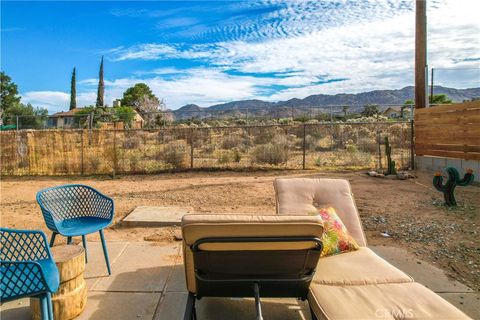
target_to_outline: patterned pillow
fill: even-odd
[[[336,212],[334,208],[330,207],[331,208],[322,208],[317,210],[322,219],[324,224],[324,233],[322,238],[323,248],[321,255],[321,257],[339,254],[341,253],[358,250],[359,246],[354,239],[349,233],[345,226]]]

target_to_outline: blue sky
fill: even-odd
[[[377,89],[400,88],[413,83],[414,34],[414,0],[303,0],[293,1],[259,0],[255,1],[206,1],[138,2],[116,1],[46,2],[1,1],[1,67],[19,86],[23,101],[46,107],[52,112],[66,109],[69,101],[69,84],[72,67],[77,67],[77,93],[79,105],[95,103],[98,68],[101,56],[105,57],[106,103],[120,97],[125,89],[138,82],[147,82],[158,97],[165,99],[167,107],[174,109],[190,102],[204,106],[241,99],[260,99],[275,101],[317,94],[352,93]],[[428,5],[429,37],[429,65],[438,68],[480,68],[480,62],[480,2],[475,0],[429,0]],[[479,71],[450,71],[438,72],[438,83],[455,88],[480,86]]]

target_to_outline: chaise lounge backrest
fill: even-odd
[[[190,293],[205,295],[197,285],[200,281],[196,278],[201,275],[217,275],[222,278],[227,278],[232,275],[240,277],[241,274],[253,277],[261,275],[265,277],[272,273],[281,272],[286,274],[293,271],[295,264],[301,269],[310,261],[314,271],[319,256],[312,261],[310,250],[316,250],[317,244],[312,238],[320,239],[323,234],[323,224],[320,218],[315,216],[244,215],[236,214],[223,215],[193,214],[182,217],[183,248],[187,287]],[[278,238],[273,241],[260,241],[234,242],[241,238],[258,239],[258,238]],[[278,263],[274,258],[281,258],[282,253],[287,259],[291,259],[289,263]],[[309,240],[288,241],[294,237],[304,237]],[[224,288],[214,293],[220,296]],[[305,252],[303,264],[301,251]],[[223,240],[219,242],[212,241],[219,238]],[[194,249],[198,248],[200,252],[195,253]],[[227,296],[235,296],[230,292]],[[254,261],[257,256],[257,265]],[[223,259],[217,260],[223,255]]]
[[[362,227],[357,208],[354,201],[353,196],[349,182],[343,179],[336,179],[320,178],[316,179],[306,178],[279,178],[274,181],[274,186],[276,194],[276,210],[278,215],[298,215],[310,214],[319,208],[326,207],[333,207],[350,233],[361,247],[367,245],[365,234]]]

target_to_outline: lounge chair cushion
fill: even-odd
[[[352,236],[360,246],[366,246],[367,242],[363,231],[357,209],[355,205],[352,192],[348,181],[343,179],[332,179],[322,178],[318,179],[302,178],[277,178],[274,183],[276,195],[277,214],[299,214],[303,215],[316,212],[317,208],[333,207],[345,225]]]
[[[313,236],[321,238],[323,234],[323,224],[320,216],[312,216],[244,215],[237,214],[219,215],[191,214],[193,215],[185,215],[182,219],[183,248],[184,260],[187,283],[187,288],[189,292],[196,293],[195,278],[193,256],[190,247],[198,240],[203,238],[222,237],[240,237],[259,236],[263,237],[288,236]],[[248,243],[206,244],[201,245],[199,249],[208,250],[292,250],[309,248],[313,248],[316,244],[308,241],[301,243],[282,242],[272,243]]]
[[[366,247],[361,247],[359,250],[337,255],[320,258],[312,284],[331,285],[355,285],[393,283],[400,283],[411,282],[414,280],[402,271],[393,266],[373,252],[372,250]]]
[[[386,319],[390,320],[405,319],[411,320],[440,319],[446,320],[451,319],[470,319],[466,315],[432,291],[420,284],[414,282],[410,283],[368,285],[356,286],[338,286],[311,284],[308,298],[310,306],[319,320],[344,320],[353,319],[357,320]]]

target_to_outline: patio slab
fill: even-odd
[[[122,224],[127,227],[156,227],[180,225],[182,217],[186,214],[189,214],[194,212],[193,208],[189,207],[180,207],[174,206],[170,207],[162,206],[139,206],[132,211],[128,216],[123,219]]]
[[[198,318],[207,320],[223,320],[227,319],[232,320],[255,319],[255,307],[254,300],[250,298],[246,299],[238,298],[202,298],[196,305]],[[279,320],[289,319],[290,320],[311,320],[310,313],[307,302],[289,298],[283,299],[264,298],[262,301],[262,313],[266,319]],[[167,292],[162,298],[154,320],[179,320],[183,319],[184,312],[187,299],[187,293],[175,292]]]
[[[88,256],[88,261],[84,275],[87,285],[88,289],[90,289],[94,286],[96,282],[102,278],[108,277],[107,269],[103,253],[103,250],[100,242],[87,242]],[[114,267],[116,261],[124,251],[128,244],[128,242],[109,242],[107,245],[112,273],[116,274],[115,265]]]
[[[106,271],[100,242],[88,242],[89,260],[85,274],[93,284],[89,288],[86,308],[78,319],[106,319],[143,319],[166,320],[182,319],[187,297],[181,253],[180,243],[154,244],[147,242],[108,242],[113,275],[105,278]],[[391,247],[372,247],[372,249],[391,263],[410,274],[420,282],[428,286],[474,319],[480,319],[480,293],[474,292],[462,284],[451,280],[441,270],[409,253],[405,250]],[[208,298],[204,298],[197,302],[198,319],[212,320],[221,319],[253,319],[255,311],[253,299]],[[293,299],[262,299],[262,306],[265,317],[273,320],[277,319],[308,320],[310,315],[307,303]],[[31,319],[28,298],[2,304],[0,316],[2,320],[24,320]]]
[[[174,243],[160,246],[153,243],[129,243],[125,249],[112,265],[112,275],[109,277],[103,277],[93,286],[92,291],[123,292],[163,292],[165,284],[171,273],[172,267],[178,259],[180,246],[178,243]]]
[[[439,295],[448,301],[461,310],[473,319],[480,319],[480,292],[476,292],[472,293],[439,293]]]
[[[414,255],[410,253],[405,249],[395,247],[383,246],[369,246],[373,251],[393,265],[413,277],[416,281],[421,283],[432,290],[436,292],[463,293],[474,291],[460,282],[450,279],[444,272],[444,271],[429,263],[418,258]]]
[[[123,320],[142,319],[149,320],[153,318],[161,293],[139,293],[107,292],[90,292],[86,307],[80,316],[75,319],[78,320],[109,320],[107,319]]]

